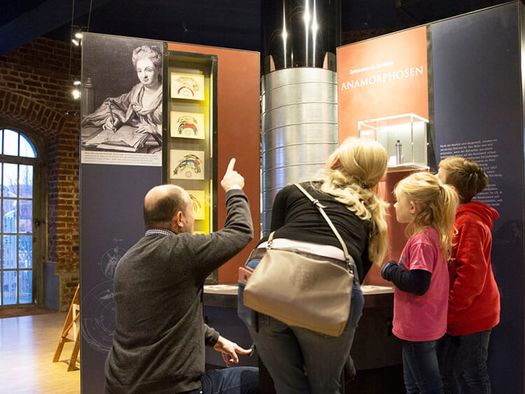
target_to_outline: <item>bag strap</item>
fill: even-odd
[[[270,233],[267,241],[267,249],[271,249],[271,247],[272,245],[275,232],[276,231],[274,231]]]
[[[347,247],[340,234],[324,210],[325,207],[321,204],[319,200],[315,199],[298,183],[293,183],[313,204],[319,211],[330,227],[333,232],[340,243],[344,253],[345,259],[349,267],[352,266],[354,273],[354,277],[357,278],[358,273],[353,259],[348,252]]]

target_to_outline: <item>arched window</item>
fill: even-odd
[[[35,205],[34,192],[35,167],[37,163],[37,151],[34,145],[24,134],[11,129],[3,128],[0,132],[0,177],[1,183],[0,210],[2,219],[0,225],[0,254],[1,258],[0,275],[1,290],[0,295],[0,305],[30,304],[34,302],[34,281],[33,274],[34,242],[34,231],[33,214]]]

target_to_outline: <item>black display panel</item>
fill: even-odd
[[[452,155],[468,157],[480,163],[489,175],[490,184],[478,199],[496,208],[502,217],[494,223],[492,258],[494,270],[501,295],[501,322],[493,331],[489,352],[489,369],[494,393],[523,393],[524,349],[524,282],[525,268],[523,236],[524,193],[523,162],[524,156],[523,133],[523,87],[521,78],[521,62],[520,3],[516,2],[432,24],[431,25],[432,69],[433,73],[433,99],[436,160]]]
[[[113,276],[116,264],[120,258],[144,233],[143,216],[142,217],[144,195],[152,187],[161,183],[161,167],[90,165],[83,165],[81,169],[81,269],[81,381],[82,393],[102,393],[104,385],[104,363],[111,344],[115,322],[113,296]]]

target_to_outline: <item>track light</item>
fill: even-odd
[[[71,90],[71,94],[74,100],[76,100],[80,99],[81,95],[81,93],[80,89],[76,88],[75,88]]]
[[[81,82],[80,80],[76,80],[74,81],[73,82],[73,89],[71,90],[71,94],[74,100],[76,100],[80,99],[81,95],[81,89],[80,91]]]
[[[75,46],[80,46],[82,41],[83,35],[82,30],[79,30],[74,33],[72,38],[71,41]]]

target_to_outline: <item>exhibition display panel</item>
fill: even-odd
[[[169,116],[166,137],[165,183],[175,184],[185,189],[189,194],[193,202],[194,233],[206,234],[210,233],[216,229],[216,136],[216,82],[217,60],[215,56],[172,52],[168,52],[167,78],[169,94],[167,107]],[[216,271],[207,279],[207,283],[217,283],[217,273]]]
[[[210,135],[212,139],[210,146],[213,156],[213,170],[210,174],[212,183],[209,187],[215,189],[210,206],[212,217],[213,229],[221,229],[226,218],[225,195],[219,183],[231,158],[236,158],[236,167],[245,179],[244,191],[248,197],[252,214],[255,238],[246,248],[217,270],[217,284],[227,284],[236,283],[238,267],[244,264],[252,247],[256,244],[260,231],[259,217],[260,207],[260,131],[260,82],[259,53],[250,51],[179,43],[167,43],[169,69],[174,66],[176,71],[188,74],[194,69],[212,77],[209,83],[210,95]],[[194,100],[169,97],[171,109],[182,104],[193,105],[202,108],[206,100]],[[189,139],[182,139],[178,137],[170,137],[171,143],[194,142]],[[195,146],[203,146],[208,140],[196,141]],[[165,179],[172,183],[179,182],[179,179]],[[211,68],[213,63],[215,68],[214,73]],[[197,112],[192,109],[188,109],[189,112]],[[211,93],[214,88],[215,94]]]
[[[164,183],[176,184],[189,191],[194,203],[195,231],[207,234],[222,227],[226,216],[225,194],[218,185],[230,158],[235,157],[240,171],[247,181],[245,191],[250,201],[255,234],[259,233],[258,217],[260,187],[258,179],[260,173],[259,156],[259,54],[247,51],[163,42],[137,38],[86,33],[83,43],[82,70],[83,87],[80,182],[81,215],[80,238],[82,329],[81,358],[82,372],[81,389],[83,393],[99,393],[104,391],[104,363],[112,342],[112,335],[115,328],[115,312],[113,300],[113,277],[119,258],[145,233],[142,215],[144,196],[151,187]],[[244,262],[254,241],[247,249],[209,276],[208,283],[232,283],[238,268]],[[152,77],[144,78],[136,64],[143,56],[155,66]],[[155,89],[148,102],[144,101],[144,93],[152,84]],[[138,122],[132,115],[134,111],[139,112]],[[229,143],[242,140],[242,144]]]
[[[339,140],[349,136],[365,136],[376,139],[384,145],[390,156],[388,173],[379,186],[379,192],[391,205],[395,202],[392,192],[397,182],[414,171],[429,170],[436,173],[439,161],[450,156],[466,157],[479,163],[489,177],[489,186],[474,198],[497,209],[500,216],[493,227],[492,265],[501,296],[501,322],[492,329],[489,350],[488,367],[494,393],[525,392],[523,351],[525,341],[523,276],[524,271],[523,220],[524,195],[523,154],[524,97],[523,84],[523,56],[525,37],[523,4],[515,1],[468,14],[340,47],[338,47]],[[388,223],[389,259],[397,260],[406,241],[404,227],[396,222],[394,209],[390,206]],[[402,123],[415,123],[399,135],[396,124],[383,125],[383,121],[397,121],[399,114],[409,114]],[[368,273],[366,284],[382,284],[377,267]],[[512,364],[505,363],[510,353],[516,356]],[[413,152],[407,152],[407,143],[414,146]]]

